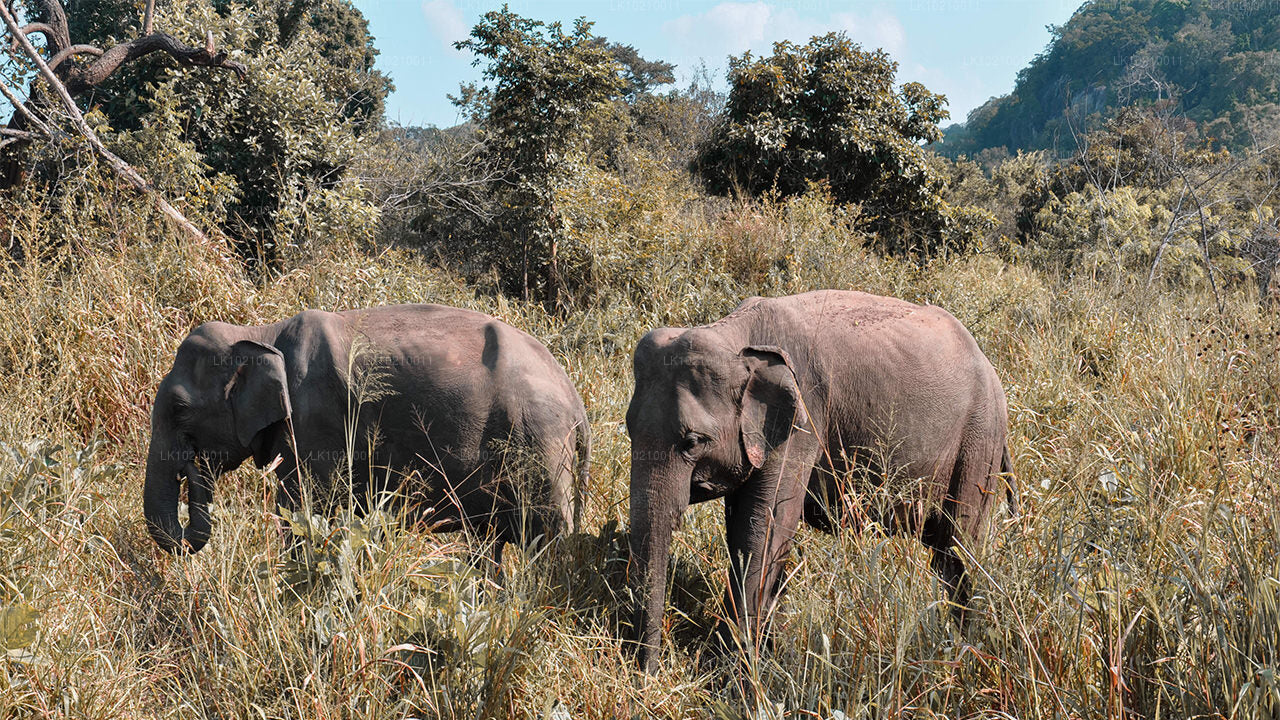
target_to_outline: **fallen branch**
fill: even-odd
[[[0,135],[6,136],[17,139],[29,140],[33,140],[40,137],[38,134],[23,130],[18,130],[6,128],[0,128]]]

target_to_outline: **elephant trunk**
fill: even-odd
[[[182,448],[168,438],[153,436],[148,456],[144,492],[144,515],[152,538],[164,550],[176,553],[197,552],[206,544],[210,534],[211,525],[208,509],[212,494],[212,479],[198,469],[193,452]],[[188,481],[189,523],[184,528],[178,518],[178,506],[182,476]]]
[[[631,575],[637,604],[634,624],[637,646],[637,661],[643,671],[652,672],[656,667],[660,651],[662,622],[666,601],[667,573],[672,535],[676,525],[689,502],[688,481],[669,484],[661,481],[673,479],[661,473],[646,472],[642,467],[638,472],[633,464],[631,491],[630,523]]]

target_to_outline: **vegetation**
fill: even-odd
[[[527,212],[554,207],[561,296],[553,301],[513,285],[486,261],[464,266],[448,249],[484,237],[515,165],[482,111],[474,128],[365,130],[310,85],[245,88],[233,75],[166,69],[157,90],[191,86],[205,109],[150,101],[138,126],[102,134],[211,238],[196,243],[143,196],[119,192],[120,179],[73,135],[32,142],[33,157],[67,159],[55,172],[0,195],[0,320],[0,673],[0,715],[7,717],[841,717],[1275,717],[1280,711],[1280,534],[1280,322],[1268,300],[1279,251],[1274,217],[1280,153],[1208,144],[1173,102],[1119,113],[1062,161],[1042,153],[950,160],[920,149],[940,201],[990,217],[968,241],[932,256],[888,254],[868,202],[846,203],[825,175],[781,193],[714,195],[687,169],[702,141],[717,134],[716,97],[700,86],[659,93],[654,85],[606,99],[556,145],[549,189]],[[942,305],[967,325],[998,370],[1008,393],[1022,513],[997,518],[990,543],[974,548],[978,619],[962,631],[953,622],[922,545],[866,527],[832,537],[802,529],[767,654],[740,662],[712,641],[728,567],[719,504],[692,507],[675,539],[665,657],[655,678],[638,677],[628,653],[627,498],[630,448],[621,421],[631,392],[630,351],[650,327],[708,323],[751,294],[777,295],[825,287],[857,289]],[[583,531],[537,557],[507,552],[502,588],[473,571],[462,537],[434,535],[380,514],[278,517],[270,474],[246,467],[221,478],[215,492],[213,541],[199,555],[181,559],[158,552],[142,524],[140,496],[151,400],[181,338],[203,321],[270,322],[310,307],[332,310],[395,302],[439,302],[482,310],[527,330],[550,346],[580,390],[593,425],[593,465]],[[349,137],[339,175],[316,184],[297,175],[293,198],[273,217],[274,264],[247,263],[223,223],[239,182],[198,142],[249,111],[275,117],[271,102],[312,102]],[[508,17],[531,52],[554,36],[612,70],[621,94],[623,73],[607,43]],[[302,79],[324,67],[285,62],[236,33],[219,41],[263,77]],[[304,144],[328,137],[308,119],[288,136]],[[195,12],[191,27],[251,18]],[[279,526],[302,547],[285,553]],[[873,489],[862,497],[872,506],[890,499]]]
[[[1220,2],[1216,0],[1094,0],[1083,4],[1064,25],[1051,28],[1053,36],[1048,48],[1019,73],[1012,93],[993,99],[971,112],[964,124],[950,127],[941,150],[950,155],[1047,149],[1066,155],[1075,152],[1084,133],[1097,129],[1127,106],[1174,100],[1181,114],[1198,125],[1200,134],[1234,149],[1247,148],[1274,131],[1280,100],[1280,16],[1268,2]]]
[[[561,222],[554,192],[571,166],[566,157],[583,139],[583,131],[593,114],[622,91],[623,80],[608,48],[591,36],[589,22],[579,18],[570,34],[565,34],[559,23],[546,24],[515,15],[505,7],[501,11],[487,13],[468,39],[454,43],[459,50],[470,50],[489,62],[483,74],[492,86],[464,85],[454,103],[467,110],[478,125],[485,153],[507,170],[498,178],[501,211],[487,229],[501,239],[482,246],[504,282],[504,290],[558,304],[563,284],[557,231]]]
[[[373,66],[376,55],[363,17],[345,0],[264,0],[249,7],[204,0],[180,0],[159,5],[152,22],[186,42],[204,46],[206,33],[227,50],[237,74],[185,69],[162,54],[150,54],[121,67],[75,96],[107,148],[131,164],[149,169],[148,181],[165,196],[187,198],[186,211],[197,224],[225,235],[244,258],[276,262],[288,244],[306,240],[304,225],[316,226],[341,215],[369,216],[372,209],[340,181],[356,153],[358,137],[382,124],[383,99],[392,86]],[[74,42],[111,47],[124,37],[140,33],[142,7],[137,0],[96,0],[78,5],[67,20]],[[62,192],[64,179],[83,170],[80,160],[55,144],[23,149],[10,159],[24,168],[25,190],[55,202],[74,202]],[[34,88],[34,100],[28,103],[38,115],[58,116]],[[62,78],[74,90],[76,74]],[[20,72],[13,85],[28,78]]]
[[[917,83],[905,83],[899,92],[893,85],[897,64],[883,51],[866,52],[843,34],[831,33],[800,47],[790,42],[777,43],[771,57],[754,58],[749,52],[730,60],[730,91],[724,116],[695,163],[712,192],[726,193],[739,190],[757,196],[773,191],[782,196],[800,195],[812,182],[824,181],[838,202],[859,204],[883,246],[897,253],[939,254],[946,246],[963,250],[984,218],[947,205],[938,193],[938,185],[921,144],[941,139],[937,123],[948,117],[944,99]]]

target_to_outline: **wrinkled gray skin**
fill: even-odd
[[[968,596],[962,563],[954,550],[953,538],[978,538],[1008,469],[1006,399],[996,373],[967,330],[945,310],[857,292],[822,291],[774,299],[751,298],[715,324],[690,329],[662,328],[648,333],[638,344],[634,358],[635,390],[626,416],[632,449],[630,496],[632,574],[640,599],[636,620],[640,666],[652,671],[658,655],[671,536],[688,504],[724,497],[727,543],[732,563],[725,609],[757,641],[777,593],[780,571],[801,520],[827,532],[851,523],[853,498],[844,498],[832,478],[863,466],[882,479],[886,474],[924,479],[915,503],[877,519],[918,535],[933,551],[932,565],[962,607]],[[869,468],[867,448],[892,447],[891,468]],[[1013,511],[1016,507],[1011,485],[1006,485]]]
[[[527,334],[479,312],[423,303],[333,313],[309,310],[272,325],[249,327],[213,322],[198,326],[179,346],[173,368],[160,384],[154,406],[144,494],[144,512],[152,538],[165,550],[196,552],[210,537],[209,505],[215,478],[251,458],[261,468],[279,456],[277,500],[285,508],[297,508],[303,496],[297,469],[302,463],[314,504],[324,511],[348,500],[363,508],[374,500],[369,494],[390,488],[408,496],[415,518],[440,531],[465,530],[496,537],[496,561],[505,541],[521,542],[574,529],[588,467],[589,431],[582,403],[568,376],[543,345]],[[187,478],[190,519],[186,528],[178,520],[181,477]],[[350,482],[346,473],[348,438],[354,438]]]

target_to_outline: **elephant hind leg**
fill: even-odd
[[[575,424],[556,432],[546,433],[540,444],[542,463],[539,474],[542,481],[539,501],[535,503],[536,515],[540,518],[547,540],[579,530],[576,526],[576,519],[583,509],[579,505],[583,499],[579,496],[586,489],[579,487],[581,467],[578,453],[580,430]]]
[[[944,548],[932,547],[931,568],[945,586],[950,597],[953,616],[961,627],[965,626],[969,612],[969,605],[971,598],[971,588],[967,572],[962,560],[956,552],[954,546]]]
[[[995,478],[999,476],[1001,456],[999,450],[993,454],[987,446],[979,443],[963,444],[950,478],[947,501],[925,520],[920,539],[932,550],[931,567],[948,589],[955,618],[963,626],[970,610],[969,605],[972,598],[972,586],[965,564],[957,550],[958,541],[964,543],[969,550],[977,550],[982,539],[995,494]]]

